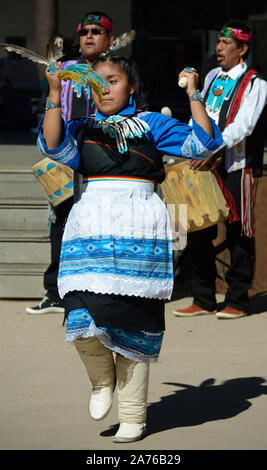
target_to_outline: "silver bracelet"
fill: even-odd
[[[59,108],[61,108],[61,104],[56,105],[58,104],[56,104],[47,97],[46,101],[45,110]]]
[[[192,95],[190,99],[193,101],[199,101],[203,103],[204,101],[200,91],[198,90],[196,90],[196,93]]]

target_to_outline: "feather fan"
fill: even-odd
[[[92,86],[95,90],[100,98],[102,97],[102,88],[108,88],[108,85],[104,77],[93,70],[89,65],[78,64],[74,64],[69,66],[58,75],[61,80],[72,80],[85,87]],[[17,45],[6,43],[0,43],[0,50],[5,50],[9,52],[14,52],[32,61],[51,67],[55,61],[61,58],[63,54],[63,40],[59,37],[55,37],[53,41],[48,47],[48,56],[47,58],[33,51]]]
[[[30,50],[23,47],[12,44],[6,43],[0,43],[0,50],[5,50],[9,52],[14,52],[24,57],[25,57],[34,62],[41,63],[39,64],[49,65],[50,61],[46,58],[35,52]]]
[[[48,45],[48,51],[47,58],[33,51],[20,46],[14,44],[4,43],[0,43],[0,50],[6,50],[9,52],[14,52],[24,57],[25,57],[34,62],[40,63],[48,66],[50,63],[61,58],[63,55],[63,39],[57,35]]]

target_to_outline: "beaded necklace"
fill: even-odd
[[[220,109],[224,101],[225,100],[229,100],[232,93],[238,80],[239,76],[235,79],[231,79],[228,75],[220,74],[222,75],[217,76],[214,81],[211,88],[206,104],[207,108],[211,111],[215,112]]]
[[[116,138],[116,142],[119,153],[124,153],[128,151],[127,138],[132,139],[137,138],[142,138],[144,134],[150,131],[150,127],[147,123],[136,117],[127,117],[119,115],[114,115],[102,120],[96,121],[96,127],[101,128],[104,134],[109,134],[111,138]]]

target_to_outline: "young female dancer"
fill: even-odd
[[[186,92],[190,101],[193,121],[192,127],[159,113],[138,111],[135,93],[135,83],[130,62],[127,58],[108,55],[97,60],[93,68],[105,77],[110,87],[103,89],[103,100],[92,90],[97,112],[93,118],[72,121],[67,124],[61,119],[60,100],[60,83],[57,72],[54,76],[46,73],[50,88],[48,104],[38,142],[39,148],[44,155],[78,170],[83,175],[83,192],[71,210],[65,229],[62,246],[58,284],[60,295],[65,301],[67,322],[66,327],[66,341],[73,341],[85,366],[92,385],[92,393],[89,404],[89,411],[92,418],[99,420],[105,417],[111,409],[114,389],[117,385],[120,427],[113,442],[128,442],[140,439],[145,435],[149,363],[158,359],[165,327],[164,320],[164,301],[170,298],[173,286],[172,255],[172,235],[166,207],[153,189],[165,178],[162,157],[165,154],[188,158],[203,158],[217,149],[222,143],[221,133],[214,123],[209,119],[197,90],[198,75],[194,72],[183,71],[179,78],[185,76],[188,80]]]

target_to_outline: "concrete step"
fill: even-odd
[[[40,244],[40,240],[32,241],[24,241],[20,239],[16,241],[2,241],[0,244],[0,264],[33,264],[37,265],[42,264],[48,264],[50,261],[50,244],[48,240],[47,240]]]
[[[26,141],[14,146],[11,139],[6,145],[0,145],[0,298],[40,298],[44,296],[43,275],[50,262],[50,245],[48,225],[48,202],[40,184],[32,172],[32,166],[43,158],[34,144],[30,144]]]
[[[30,145],[24,144],[20,145],[12,144],[7,144],[3,145],[0,145],[0,169],[22,169],[31,170],[32,166],[43,158],[41,154],[38,150],[36,145]]]
[[[47,264],[17,264],[0,264],[0,298],[32,298],[41,299],[45,294],[43,283],[43,274],[47,268]]]
[[[0,168],[0,201],[14,199],[18,200],[23,199],[30,201],[39,200],[45,202],[47,201],[46,197],[39,182],[35,177],[31,170],[27,169],[6,169]]]
[[[34,205],[30,200],[28,204],[19,200],[16,204],[16,201],[10,199],[9,202],[7,199],[4,204],[0,199],[0,237],[2,231],[17,231],[19,232],[24,231],[28,232],[35,231],[48,231],[48,205],[36,202]]]
[[[22,264],[14,263],[3,263],[1,264],[0,265],[0,276],[12,276],[16,275],[37,276],[42,276],[47,267],[47,264],[36,264],[26,263]]]
[[[45,242],[45,243],[49,242],[49,231],[47,230],[31,230],[27,231],[21,230],[1,230],[0,233],[0,242],[11,242],[15,241],[26,242],[37,242],[41,243]]]

